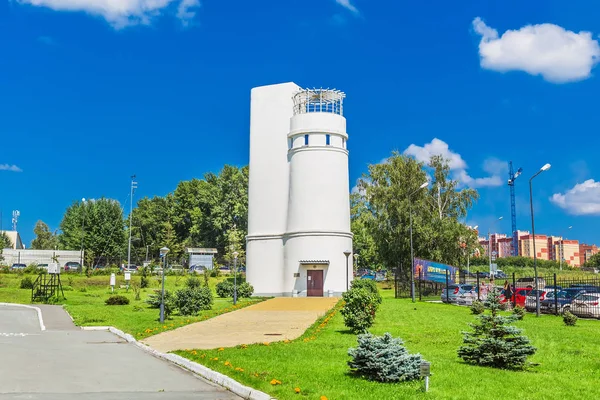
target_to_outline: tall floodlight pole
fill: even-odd
[[[534,212],[533,201],[532,180],[536,177],[541,173],[551,168],[551,164],[545,164],[540,170],[529,179],[530,199],[530,205],[532,228],[533,254],[534,264],[535,285],[536,295],[536,316],[539,317],[540,315],[540,310],[539,287],[537,266],[537,262],[536,245],[535,246],[536,239],[535,235]]]
[[[234,287],[233,300],[233,304],[236,305],[237,303],[237,261],[239,253],[237,251],[233,252],[234,262]]]
[[[409,226],[410,234],[410,241],[411,263],[410,269],[411,279],[411,298],[413,303],[416,302],[415,289],[414,263],[414,254],[413,239],[412,216],[412,196],[422,189],[426,188],[429,184],[428,180],[422,184],[418,189],[409,194],[408,198],[409,206],[409,216],[410,222]]]
[[[165,247],[164,247],[160,249],[160,255],[163,259],[162,282],[161,294],[160,313],[160,322],[163,323],[165,318],[164,307],[165,284],[165,277],[167,266],[167,255],[169,251],[169,248]]]
[[[85,228],[85,218],[86,214],[85,213],[85,209],[86,199],[82,197],[82,236],[81,240],[80,259],[80,264],[81,272],[83,272],[83,254],[84,248]]]
[[[127,267],[128,269],[131,264],[131,249],[132,229],[133,199],[134,191],[137,187],[137,182],[133,181],[136,177],[136,175],[132,175],[134,176],[131,176],[130,209],[129,222],[129,228],[128,251],[128,255]]]
[[[508,184],[510,188],[511,204],[512,245],[512,256],[518,256],[518,242],[516,221],[515,188],[515,180],[520,176],[522,172],[522,168],[519,168],[515,174],[513,167],[512,160],[509,165],[509,177]]]

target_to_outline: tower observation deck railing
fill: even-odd
[[[343,116],[343,100],[346,96],[344,92],[334,89],[324,89],[302,89],[293,96],[294,106],[294,115],[309,113],[319,113],[317,112],[331,113]]]

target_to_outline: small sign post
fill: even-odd
[[[111,273],[110,278],[111,293],[112,292],[114,292],[114,288],[116,284],[116,277],[114,273]]]
[[[429,377],[431,374],[430,369],[431,363],[426,361],[422,361],[420,365],[420,377],[424,377],[425,383],[425,392],[427,392],[429,388]]]

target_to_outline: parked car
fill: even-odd
[[[503,298],[502,303],[510,302],[511,303],[518,306],[525,307],[525,304],[527,296],[532,290],[533,289],[526,287],[528,288],[516,288],[512,294],[510,299],[507,299],[504,295]]]
[[[26,264],[20,263],[13,263],[11,267],[12,270],[22,269],[26,268]]]
[[[202,274],[206,272],[207,268],[203,265],[191,265],[189,269],[189,273],[193,273]]]
[[[548,294],[555,291],[554,289],[550,289],[546,288],[547,289],[540,289],[536,291],[535,289],[531,290],[527,295],[525,301],[525,309],[528,311],[536,311],[537,292],[539,292],[540,308],[541,306],[541,302],[545,299]]]
[[[445,303],[455,304],[459,304],[459,299],[461,304],[465,305],[468,303],[472,304],[472,303],[477,297],[477,292],[476,285],[470,284],[450,284],[447,288],[443,289],[441,295],[441,301]],[[474,293],[474,299],[472,298]]]
[[[49,268],[47,263],[37,264],[38,269],[45,269],[43,270],[48,271],[48,267]]]
[[[121,267],[122,272],[128,272],[133,273],[137,272],[138,268],[137,266],[132,264],[133,265],[125,265]]]
[[[570,312],[580,317],[596,318],[600,318],[600,293],[584,293],[579,295],[574,298],[570,305]]]
[[[554,292],[549,292],[541,302],[540,307],[541,312],[548,313],[555,313],[555,307],[558,312],[562,314],[565,311],[570,309],[570,305],[574,298],[578,295],[584,293],[584,291],[580,289],[576,288],[569,288]]]
[[[494,275],[495,278],[500,279],[506,279],[509,277],[501,270],[497,270]]]
[[[81,264],[78,262],[66,262],[64,266],[64,271],[69,271],[71,272],[76,271],[74,272],[82,270],[81,269]]]
[[[525,278],[520,278],[516,280],[516,285],[519,287],[531,288],[535,288],[535,278],[531,277],[527,277]],[[538,277],[538,289],[542,289],[546,287],[546,283],[544,278],[542,278]]]

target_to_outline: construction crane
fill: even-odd
[[[518,238],[516,232],[517,232],[516,221],[515,191],[515,186],[514,188],[515,180],[522,174],[522,168],[519,168],[515,174],[512,161],[510,161],[509,166],[509,177],[508,184],[510,188],[511,204],[511,211],[512,233],[512,256],[518,256]]]

